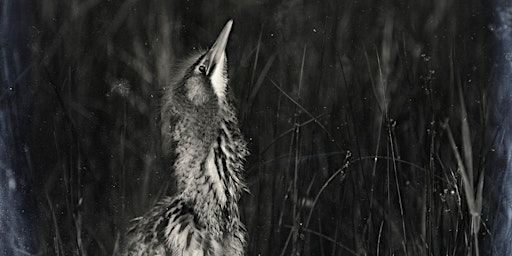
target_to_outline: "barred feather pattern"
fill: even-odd
[[[240,219],[238,204],[242,191],[247,190],[242,175],[244,159],[248,154],[245,141],[238,127],[238,122],[233,105],[224,97],[219,99],[212,91],[204,93],[210,95],[204,103],[197,105],[187,100],[186,92],[179,91],[188,89],[182,86],[166,93],[162,110],[163,124],[163,136],[172,142],[176,158],[173,166],[178,186],[178,193],[174,196],[163,199],[142,217],[137,219],[128,233],[124,255],[137,256],[152,255],[193,256],[209,256],[226,255],[243,256],[246,243],[246,231]]]

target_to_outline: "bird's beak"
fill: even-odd
[[[218,36],[215,42],[206,55],[207,65],[208,63],[207,70],[207,74],[209,74],[213,67],[220,62],[222,58],[225,53],[225,49],[227,44],[230,32],[232,27],[233,21],[229,20],[224,27]]]

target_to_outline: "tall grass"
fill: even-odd
[[[31,102],[33,127],[30,146],[40,181],[42,216],[46,241],[43,252],[50,255],[113,255],[122,245],[125,230],[132,218],[139,216],[164,195],[174,191],[170,158],[162,152],[159,134],[159,96],[163,85],[170,81],[172,63],[194,50],[208,46],[228,18],[235,21],[228,48],[231,87],[237,99],[243,132],[248,140],[251,153],[245,168],[250,192],[241,199],[243,218],[249,233],[248,255],[487,255],[489,251],[478,240],[493,231],[486,228],[484,188],[487,184],[484,156],[489,153],[491,143],[485,135],[488,123],[487,100],[491,67],[488,56],[490,32],[487,27],[492,10],[479,1],[313,1],[289,0],[278,2],[188,1],[176,2],[160,0],[65,1],[41,0],[33,3],[38,11],[32,14],[36,21],[31,32],[35,102]]]

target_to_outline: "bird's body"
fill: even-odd
[[[165,198],[142,217],[138,218],[135,224],[128,234],[125,255],[154,255],[193,256],[244,255],[245,230],[239,216],[238,201],[245,186],[242,178],[243,162],[247,154],[246,144],[239,129],[235,110],[230,101],[227,85],[227,62],[224,50],[233,21],[229,21],[210,50],[192,56],[182,63],[182,67],[178,68],[171,86],[167,88],[163,98],[162,115],[162,133],[168,149],[174,151],[176,158],[173,167],[178,184],[178,193],[174,196]]]

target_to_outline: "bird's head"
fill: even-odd
[[[229,182],[235,182],[239,179],[235,174],[242,166],[243,159],[247,154],[245,143],[238,127],[238,121],[228,92],[227,61],[225,50],[233,23],[230,19],[226,24],[209,50],[193,55],[182,62],[176,67],[172,76],[173,81],[166,88],[162,99],[163,103],[161,115],[164,152],[175,153],[176,159],[174,165],[180,184],[187,184],[195,180],[196,176],[208,173],[212,175],[212,179],[220,179],[218,172],[228,169],[228,175],[236,177]],[[215,189],[219,193],[223,193],[221,187],[223,182],[216,182],[220,185]],[[230,192],[234,198],[238,195]],[[195,196],[197,190],[190,194]]]
[[[195,137],[203,141],[208,141],[213,139],[213,135],[219,127],[222,114],[228,105],[227,94],[228,75],[227,66],[227,60],[225,51],[231,29],[233,23],[230,19],[226,24],[209,50],[197,53],[187,58],[176,66],[173,73],[171,83],[165,90],[162,100],[162,111],[161,115],[162,125],[162,133],[166,141],[172,141],[172,134],[181,134],[185,131]]]
[[[227,67],[227,60],[225,50],[233,23],[230,19],[226,24],[209,50],[202,52],[191,57],[187,64],[186,70],[182,75],[181,81],[178,82],[179,86],[176,93],[181,93],[183,97],[195,106],[201,106],[210,102],[214,101],[218,103],[224,101],[226,94],[226,90],[228,82]]]

